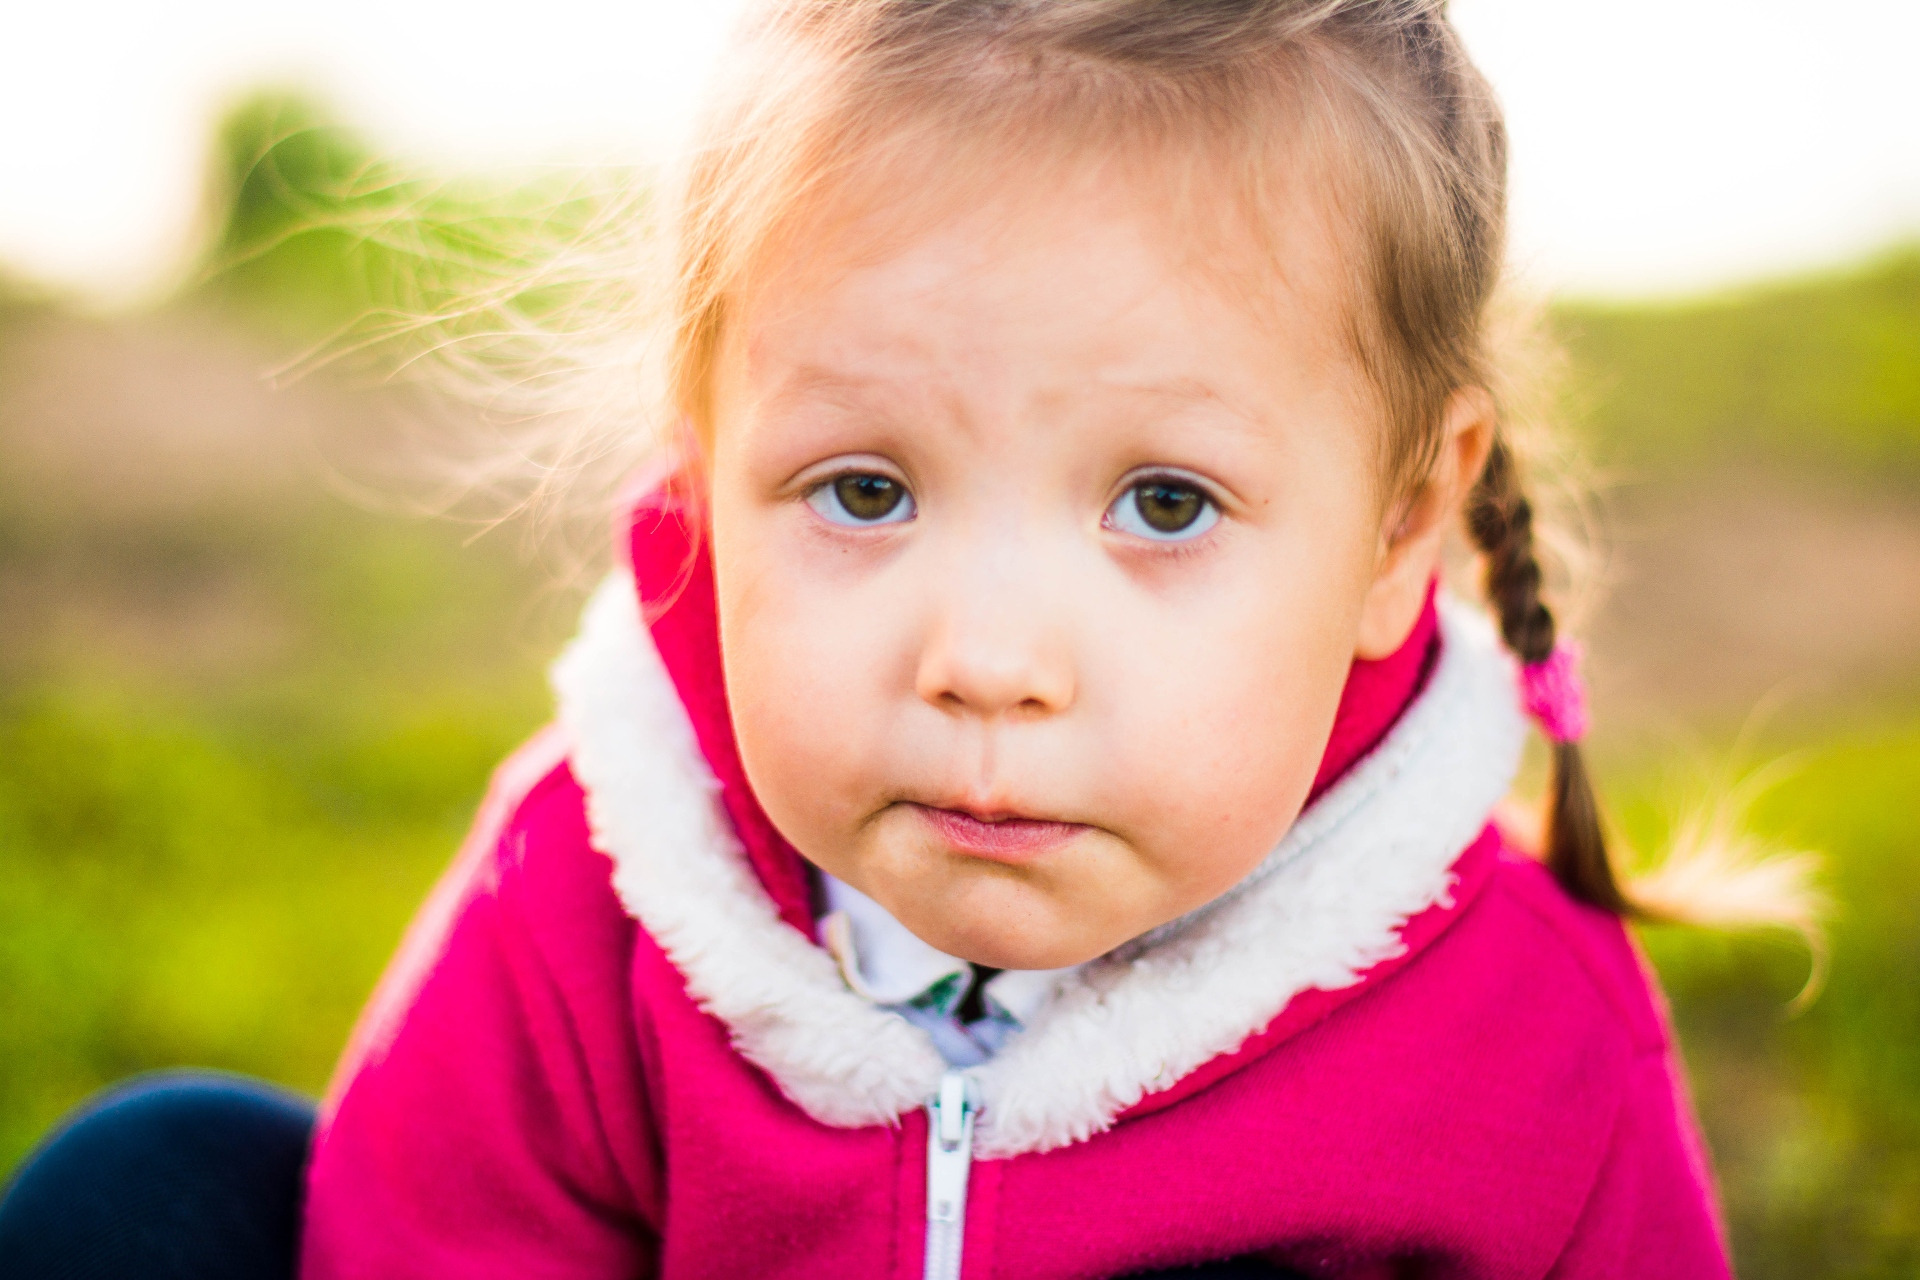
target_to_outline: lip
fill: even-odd
[[[958,852],[983,859],[1016,864],[1030,862],[1065,845],[1088,828],[1083,824],[1030,818],[1018,815],[981,815],[969,811],[914,804],[912,808],[942,842]]]

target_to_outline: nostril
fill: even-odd
[[[982,634],[978,629],[959,634],[939,634],[922,653],[915,681],[916,692],[926,704],[952,715],[1029,718],[1046,716],[1063,710],[1072,701],[1074,681],[1070,657],[1028,637]]]

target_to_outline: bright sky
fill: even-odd
[[[290,82],[317,90],[381,144],[448,167],[661,156],[681,131],[740,0],[547,0],[538,6],[501,0],[172,0],[164,5],[128,0],[6,1],[0,8],[0,265],[19,273],[124,297],[166,275],[190,235],[208,127],[226,102],[253,85]],[[1453,0],[1457,23],[1506,102],[1514,138],[1515,244],[1521,263],[1542,285],[1591,293],[1673,292],[1846,258],[1920,229],[1920,0],[1606,0]]]

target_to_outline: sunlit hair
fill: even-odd
[[[1418,492],[1435,460],[1447,400],[1459,388],[1507,386],[1489,351],[1489,314],[1504,262],[1507,142],[1500,108],[1436,0],[775,0],[754,13],[684,178],[675,229],[669,375],[673,408],[700,441],[710,436],[714,368],[730,323],[766,271],[803,253],[832,220],[884,205],[897,225],[924,203],[965,201],[980,184],[1100,162],[1151,185],[1200,236],[1228,209],[1258,241],[1306,197],[1326,202],[1352,264],[1343,333],[1379,399],[1381,490],[1390,504]],[[1554,743],[1541,855],[1572,896],[1610,911],[1688,918],[1690,900],[1713,901],[1712,920],[1805,925],[1805,876],[1723,859],[1698,862],[1700,893],[1674,892],[1689,879],[1669,871],[1643,905],[1619,884],[1579,744]],[[1486,593],[1509,647],[1522,663],[1544,660],[1557,642],[1535,542],[1535,515],[1514,430],[1502,428],[1469,505],[1466,528],[1483,558]]]
[[[730,313],[769,264],[805,250],[810,232],[883,201],[896,225],[928,204],[949,207],[1008,175],[1045,175],[1096,162],[1130,175],[1202,236],[1226,214],[1259,239],[1306,200],[1329,202],[1355,262],[1346,330],[1386,410],[1382,465],[1390,492],[1415,482],[1432,460],[1442,405],[1453,388],[1486,383],[1481,320],[1501,269],[1506,144],[1497,106],[1435,4],[1392,0],[778,0],[752,14],[680,191],[674,271],[672,378],[675,407],[702,435],[709,426],[711,368]]]
[[[1349,267],[1336,324],[1377,398],[1382,509],[1416,496],[1435,462],[1447,400],[1462,387],[1492,390],[1502,414],[1489,461],[1468,503],[1465,523],[1503,639],[1521,663],[1539,662],[1555,648],[1558,626],[1546,600],[1530,443],[1540,434],[1511,361],[1495,299],[1504,265],[1507,143],[1500,107],[1446,18],[1444,0],[766,0],[749,14],[684,168],[645,236],[619,240],[611,256],[625,273],[668,285],[608,297],[596,286],[570,295],[610,346],[588,365],[622,370],[566,432],[531,451],[548,481],[631,455],[621,449],[685,447],[696,459],[711,439],[715,367],[733,323],[772,273],[799,263],[856,217],[864,234],[906,236],[944,212],[991,196],[1011,180],[1055,180],[1093,166],[1135,182],[1193,242],[1234,234],[1277,255],[1285,221],[1307,206],[1328,217]],[[1612,912],[1810,930],[1809,867],[1712,848],[1664,871],[1643,900],[1618,879],[1579,744],[1555,743],[1538,851],[1570,895]],[[491,336],[511,348],[555,332],[551,315],[529,325],[517,307],[475,310],[510,317]],[[540,417],[551,388],[497,383],[500,403]],[[664,391],[653,435],[634,430],[645,368]],[[1253,303],[1279,276],[1225,280]]]

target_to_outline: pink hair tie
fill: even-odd
[[[1557,742],[1572,742],[1583,738],[1589,726],[1586,686],[1578,670],[1583,651],[1576,642],[1563,641],[1542,661],[1524,665],[1519,669],[1523,707],[1549,738]]]

